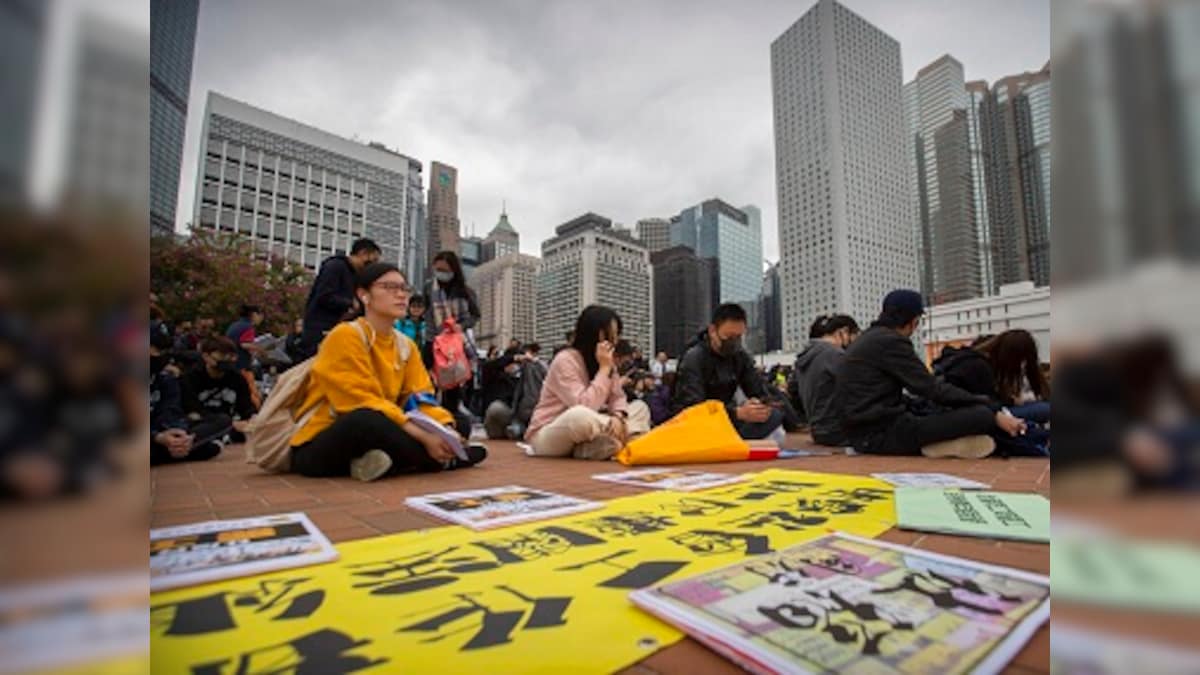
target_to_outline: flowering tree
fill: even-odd
[[[252,243],[242,237],[210,230],[195,229],[186,241],[179,243],[169,237],[151,239],[151,288],[158,296],[158,303],[168,318],[175,322],[205,317],[215,318],[218,331],[236,318],[241,304],[260,305],[265,315],[261,331],[281,335],[288,333],[295,319],[303,315],[304,305],[313,275],[305,268],[288,260],[277,258],[267,260],[255,254]]]

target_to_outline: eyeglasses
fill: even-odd
[[[384,282],[374,284],[374,286],[395,294],[406,294],[411,293],[412,287],[406,283]]]

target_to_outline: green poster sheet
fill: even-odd
[[[1039,494],[949,489],[898,487],[895,492],[898,526],[907,529],[970,536],[1048,543],[1050,539],[1050,501]]]
[[[1086,537],[1056,535],[1050,552],[1054,598],[1086,603],[1136,609],[1177,612],[1200,613],[1200,586],[1195,581],[1200,565],[1200,547],[1186,542],[1153,541],[1100,536]]]

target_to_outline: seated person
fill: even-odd
[[[512,401],[515,394],[520,366],[519,356],[523,359],[524,355],[505,350],[502,354],[497,346],[492,346],[481,366],[482,382],[482,406],[484,410],[484,426],[489,439],[506,439],[506,429],[512,418]]]
[[[998,448],[1005,454],[1044,456],[1048,454],[1050,409],[1049,386],[1041,369],[1037,343],[1029,332],[1021,329],[1013,329],[994,336],[989,336],[968,347],[946,347],[933,364],[934,372],[950,383],[971,393],[983,395],[995,404],[1006,407],[1010,413],[1026,422],[1026,434],[1015,437],[993,433]]]
[[[291,470],[310,477],[351,476],[364,482],[399,473],[432,472],[474,465],[484,459],[487,451],[480,446],[467,447],[468,461],[460,460],[446,439],[411,422],[401,405],[414,395],[432,395],[433,387],[415,342],[393,330],[395,320],[404,316],[411,291],[405,276],[391,263],[370,263],[357,274],[356,293],[364,314],[351,322],[337,324],[320,343],[299,411],[316,410],[292,437]],[[434,406],[423,406],[420,410],[444,425],[454,420],[448,410]]]
[[[208,337],[200,343],[201,363],[185,374],[182,384],[184,411],[191,423],[199,423],[215,417],[233,421],[233,430],[230,435],[230,440],[235,443],[244,443],[249,421],[258,410],[251,399],[248,385],[236,368],[237,347],[226,337]]]
[[[649,430],[649,410],[643,402],[628,403],[616,369],[615,349],[623,326],[616,312],[607,307],[593,305],[584,309],[577,321],[571,346],[559,352],[552,361],[525,437],[530,446],[529,454],[536,456],[574,457],[584,459],[607,460],[617,453],[632,436]]]
[[[741,340],[747,329],[747,317],[744,309],[735,302],[718,306],[707,329],[699,334],[698,341],[686,351],[677,368],[672,414],[677,414],[684,409],[707,400],[716,400],[722,402],[731,421],[741,437],[748,440],[771,438],[782,445],[784,439],[783,412],[769,404],[769,392],[751,357],[742,347]],[[739,406],[735,402],[735,395],[739,387],[748,400]]]
[[[671,410],[673,394],[676,378],[676,371],[665,371],[662,376],[661,383],[657,385],[645,399],[651,411],[651,426],[657,426],[669,420],[672,415]]]
[[[190,425],[183,410],[180,386],[175,374],[168,366],[168,358],[165,353],[173,344],[171,336],[151,330],[150,343],[150,355],[151,377],[149,392],[151,442],[151,466],[176,462],[208,460],[218,455],[222,449],[221,440],[231,429],[230,417],[211,416],[202,423]]]
[[[846,446],[847,442],[834,400],[836,374],[844,359],[844,351],[859,334],[859,327],[853,318],[843,314],[835,315],[822,315],[816,319],[810,329],[810,342],[798,356],[795,363],[794,380],[804,409],[807,413],[811,435],[816,443],[832,446]]]
[[[548,366],[540,360],[540,344],[531,343],[525,346],[525,359],[521,362],[517,386],[515,390],[509,423],[506,429],[506,436],[510,439],[519,439],[524,437],[525,431],[531,422],[533,413],[540,398],[541,391],[548,372]]]
[[[1002,411],[985,396],[972,394],[934,377],[917,356],[911,339],[924,312],[921,296],[916,291],[901,289],[890,292],[885,298],[879,319],[849,346],[836,381],[835,395],[846,437],[857,452],[868,454],[907,455],[923,454],[927,456],[978,458],[988,456],[996,447],[989,433],[998,428],[1011,437],[1024,432],[1024,422]],[[923,415],[910,411],[904,396],[904,390],[950,410]]]

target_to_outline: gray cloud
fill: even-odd
[[[503,198],[527,252],[536,253],[555,226],[590,209],[630,225],[642,217],[667,216],[710,196],[762,208],[765,258],[778,258],[769,59],[769,43],[807,10],[811,2],[624,1],[398,2],[361,0],[338,2],[204,0],[201,9],[181,194],[179,224],[190,221],[201,117],[207,91],[214,90],[340,135],[383,142],[425,162],[441,160],[460,169],[460,219],[483,235],[495,223]],[[901,41],[906,77],[947,51],[964,63],[968,77],[989,79],[1042,66],[1049,54],[1049,11],[1047,2],[847,0],[846,5]]]

